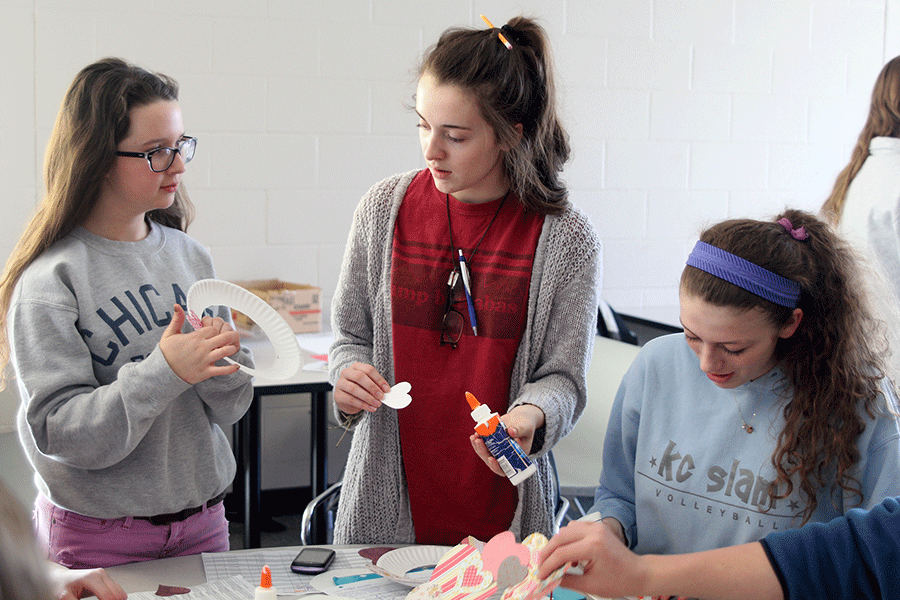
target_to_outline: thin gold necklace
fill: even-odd
[[[743,413],[733,392],[732,393],[732,397],[739,412],[741,419],[743,423],[742,427],[746,432],[748,434],[752,434],[754,430],[753,426],[747,422],[747,421],[744,417]],[[756,414],[754,411],[751,418],[755,418]]]

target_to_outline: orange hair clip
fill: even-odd
[[[502,33],[499,30],[497,34],[499,38],[507,48],[509,50],[513,49],[512,45]],[[489,27],[493,29],[498,29],[488,20],[489,19],[482,14],[480,16]]]

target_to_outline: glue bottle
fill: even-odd
[[[254,600],[277,600],[277,589],[272,585],[271,576],[271,571],[269,565],[264,565],[262,569],[260,584],[255,590]]]
[[[517,485],[536,472],[535,466],[515,440],[508,433],[498,414],[491,411],[489,407],[480,403],[471,393],[466,392],[465,396],[472,410],[471,415],[476,424],[475,430],[483,439],[489,451],[499,463],[502,469],[513,485]]]

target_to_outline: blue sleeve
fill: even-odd
[[[595,493],[595,502],[589,512],[599,511],[602,516],[615,518],[622,524],[629,547],[634,548],[637,543],[637,533],[635,509],[635,466],[636,448],[640,416],[639,409],[632,408],[629,399],[640,393],[641,384],[633,374],[635,369],[633,364],[620,385],[612,407],[603,448],[603,464],[599,486]]]
[[[761,541],[775,572],[782,584],[785,599],[812,598],[845,599],[894,597],[900,587],[900,498],[888,498],[870,511],[854,509],[843,516],[826,523],[809,524],[800,529],[771,534]]]

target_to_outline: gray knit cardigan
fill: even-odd
[[[546,216],[537,246],[529,292],[527,322],[513,366],[510,390],[510,409],[523,403],[541,407],[545,416],[543,445],[530,450],[538,472],[518,486],[519,500],[513,531],[519,540],[536,531],[551,536],[558,487],[548,450],[574,426],[586,403],[586,373],[593,346],[602,274],[602,251],[600,241],[587,216],[570,204],[562,214]],[[394,381],[390,282],[391,250],[395,219],[407,189],[417,171],[390,177],[372,187],[356,209],[332,306],[332,327],[336,339],[329,353],[329,379],[334,384],[344,369],[357,361],[373,365],[392,385]],[[335,544],[414,543],[415,538],[400,447],[397,411],[384,408],[348,419],[335,408],[335,414],[342,424],[353,429],[353,439],[344,475],[334,534]]]

